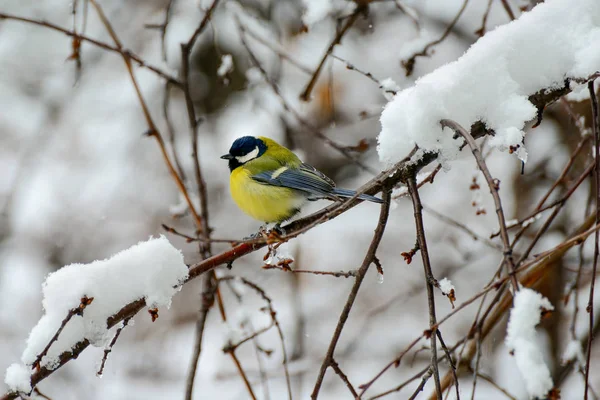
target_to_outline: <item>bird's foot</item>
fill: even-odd
[[[283,236],[286,234],[285,230],[281,227],[280,223],[276,223],[272,230],[273,231],[280,235],[278,236]]]
[[[251,236],[244,237],[244,240],[252,240],[262,238],[267,236],[269,232],[267,231],[266,226],[267,225],[261,225],[258,231],[250,235]]]
[[[280,237],[285,235],[285,231],[280,225],[280,223],[276,223],[272,229],[267,229],[267,226],[265,225],[260,226],[258,232],[254,233],[249,236],[244,238],[244,240],[253,240],[263,238],[269,241],[279,241]]]

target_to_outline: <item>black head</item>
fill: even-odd
[[[245,136],[237,139],[233,142],[228,154],[221,156],[221,158],[229,161],[229,166],[231,172],[238,167],[262,155],[267,149],[265,142],[258,138],[250,136]]]

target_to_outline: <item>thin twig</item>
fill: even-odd
[[[332,276],[338,278],[342,277],[344,278],[357,277],[357,270],[343,271],[331,271],[309,270],[301,270],[297,269],[285,268],[281,266],[275,265],[265,265],[262,269],[275,269],[291,273],[300,273],[317,275],[321,275]]]
[[[482,19],[482,23],[481,27],[477,30],[475,31],[475,35],[476,34],[480,37],[484,35],[486,31],[486,25],[493,1],[494,0],[488,0],[488,3]]]
[[[417,57],[424,57],[429,56],[428,52],[430,48],[439,44],[445,40],[452,31],[466,8],[469,0],[464,0],[462,5],[458,12],[451,23],[448,26],[440,38],[433,41],[427,44],[421,51],[414,54],[406,60],[401,61],[401,64],[404,68],[406,72],[406,76],[409,76],[413,73],[416,60]]]
[[[453,120],[444,119],[441,121],[442,127],[449,127],[464,138],[470,147],[479,167],[483,174],[487,182],[495,204],[499,225],[500,233],[503,244],[504,258],[507,265],[513,288],[517,292],[519,289],[517,279],[514,273],[515,267],[510,240],[508,235],[504,213],[500,197],[498,192],[499,188],[499,181],[493,179],[489,171],[485,162],[482,157],[478,146],[470,133]]]
[[[441,347],[445,354],[448,361],[450,365],[452,374],[454,379],[454,384],[456,392],[456,400],[460,400],[459,385],[457,374],[457,368],[452,358],[449,350],[444,341],[440,330],[436,328],[436,333],[440,342]]]
[[[36,358],[32,365],[32,369],[40,370],[41,365],[41,361],[47,354],[50,348],[58,339],[63,330],[69,321],[76,315],[81,316],[84,310],[87,306],[93,302],[94,298],[92,297],[88,297],[84,295],[81,299],[79,306],[70,310],[69,311],[59,327],[44,349]]]
[[[149,65],[138,56],[133,53],[118,46],[114,47],[110,45],[84,35],[76,33],[51,23],[44,21],[27,18],[0,12],[0,19],[13,20],[44,27],[64,34],[77,40],[88,42],[107,51],[118,53],[127,58],[136,62],[141,67],[147,68],[168,81],[177,86],[181,85],[179,81],[174,77],[156,67]]]
[[[232,358],[237,369],[244,382],[249,394],[252,399],[252,400],[256,400],[256,397],[254,393],[251,385],[247,377],[239,360],[234,352],[230,352],[232,353],[229,353]]]
[[[352,384],[350,382],[347,376],[341,369],[339,365],[335,359],[334,358],[331,362],[331,366],[334,371],[340,378],[344,383],[353,396],[354,398],[358,398],[358,395]]]
[[[343,37],[349,29],[356,21],[361,13],[365,13],[368,9],[368,2],[363,3],[358,3],[354,11],[347,19],[343,26],[338,31],[334,38],[330,43],[326,51],[313,74],[302,93],[300,94],[300,98],[304,101],[309,101],[310,99],[311,93],[318,79],[320,73],[327,59],[337,45],[340,44]]]
[[[430,379],[434,372],[433,373],[433,368],[430,366],[425,374],[422,375],[421,381],[413,393],[409,398],[408,400],[413,400],[417,397],[420,392],[422,392],[428,380]],[[438,398],[441,398],[441,394],[440,392],[440,397]]]
[[[407,181],[408,188],[413,204],[414,214],[417,236],[417,242],[419,246],[424,269],[424,275],[427,293],[429,312],[430,343],[431,349],[431,367],[438,400],[441,400],[442,394],[439,375],[437,351],[436,330],[437,321],[436,319],[434,287],[435,279],[432,272],[422,216],[422,206],[417,186],[416,177],[412,176]]]
[[[516,18],[507,0],[501,0],[502,5],[505,10],[511,21],[515,20]]]
[[[337,344],[364,278],[376,254],[377,249],[382,238],[388,220],[391,198],[391,191],[388,187],[384,187],[383,194],[383,202],[381,209],[377,226],[372,241],[360,267],[354,283],[340,316],[326,354],[321,366],[311,395],[311,399],[316,400],[320,390],[327,368],[331,366]]]
[[[245,343],[254,339],[266,332],[276,325],[273,321],[269,325],[265,327],[255,331],[250,335],[242,339],[235,343],[229,343],[221,350],[225,353],[233,352],[239,347]]]
[[[597,226],[600,221],[600,125],[600,112],[594,86],[594,79],[588,83],[588,88],[590,95],[590,100],[592,108],[592,125],[594,137],[595,155],[595,169],[594,173],[595,181],[595,203],[596,207],[595,214],[595,222]],[[589,384],[589,378],[591,363],[591,350],[593,338],[594,316],[594,294],[598,257],[600,252],[599,247],[600,235],[600,231],[595,231],[594,253],[594,257],[591,281],[590,283],[589,298],[586,310],[589,314],[589,332],[586,357],[585,378],[585,385],[584,400],[588,400]]]
[[[113,347],[116,343],[122,331],[128,324],[131,319],[131,317],[125,319],[122,323],[122,325],[118,327],[113,338],[109,344],[104,350],[103,358],[102,358],[100,367],[97,373],[97,376],[102,376],[108,356],[112,351]]]

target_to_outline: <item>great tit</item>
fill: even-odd
[[[291,218],[300,211],[301,206],[307,201],[322,199],[337,200],[354,196],[356,191],[336,188],[333,181],[315,168],[301,161],[293,152],[267,137],[243,136],[234,141],[228,153],[220,157],[229,161],[230,177],[230,189],[232,197],[240,209],[255,219],[267,223],[280,223]],[[381,203],[382,199],[362,193],[358,199]]]

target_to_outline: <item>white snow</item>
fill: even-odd
[[[440,290],[441,290],[444,295],[450,295],[454,290],[455,292],[455,288],[450,280],[446,278],[444,278],[438,281],[438,282]]]
[[[217,74],[219,77],[223,77],[229,73],[233,71],[233,58],[231,54],[224,54],[221,58],[221,63],[219,67],[218,66]]]
[[[387,78],[380,81],[380,87],[383,91],[384,96],[385,96],[388,101],[391,101],[396,93],[400,91],[400,86],[391,78]]]
[[[122,307],[135,300],[144,298],[149,308],[170,306],[172,296],[176,293],[188,274],[181,252],[170,244],[164,235],[138,244],[116,254],[110,258],[86,264],[74,264],[68,265],[49,275],[43,285],[43,305],[45,313],[31,332],[22,356],[22,362],[30,367],[55,333],[70,310],[79,306],[82,297],[93,298],[93,302],[84,309],[82,316],[74,316],[65,326],[58,339],[50,348],[47,354],[41,361],[41,367],[55,368],[60,354],[71,349],[79,341],[87,339],[95,346],[104,347],[111,337],[106,325],[107,318],[119,311]]]
[[[574,361],[580,366],[585,366],[585,359],[583,351],[581,344],[578,340],[571,340],[567,345],[561,358],[561,361],[563,365],[569,362]]]
[[[515,295],[512,309],[510,313],[505,342],[507,347],[513,352],[517,367],[525,383],[526,388],[530,396],[544,398],[554,385],[549,370],[544,361],[542,351],[539,346],[539,342],[535,327],[541,320],[541,311],[546,310],[553,310],[553,306],[545,297],[530,288],[521,288]]]
[[[458,60],[445,65],[418,80],[414,86],[399,92],[382,112],[378,150],[381,162],[394,163],[406,156],[416,144],[424,150],[439,151],[442,161],[455,159],[462,140],[452,140],[453,133],[440,127],[440,120],[446,118],[454,120],[467,129],[474,123],[480,120],[497,133],[487,143],[502,150],[522,143],[525,123],[536,118],[536,109],[527,97],[541,90],[562,87],[566,77],[584,78],[597,71],[600,64],[600,10],[595,0],[554,0],[544,2],[511,23],[497,28],[480,39]],[[522,145],[516,154],[521,159],[526,160],[526,152]]]
[[[24,365],[15,363],[15,364],[10,365],[6,371],[5,378],[5,382],[9,389],[16,392],[28,393],[32,390],[31,385],[30,379],[31,373],[31,368]]]
[[[335,14],[341,11],[345,11],[351,13],[354,9],[356,5],[352,2],[344,0],[303,0],[303,3],[306,9],[302,16],[302,20],[305,25],[310,26],[326,18],[327,16]]]
[[[265,264],[268,265],[277,266],[283,264],[289,264],[293,262],[294,258],[291,253],[288,243],[285,243],[277,248],[273,248],[270,252],[269,257],[265,260]]]

